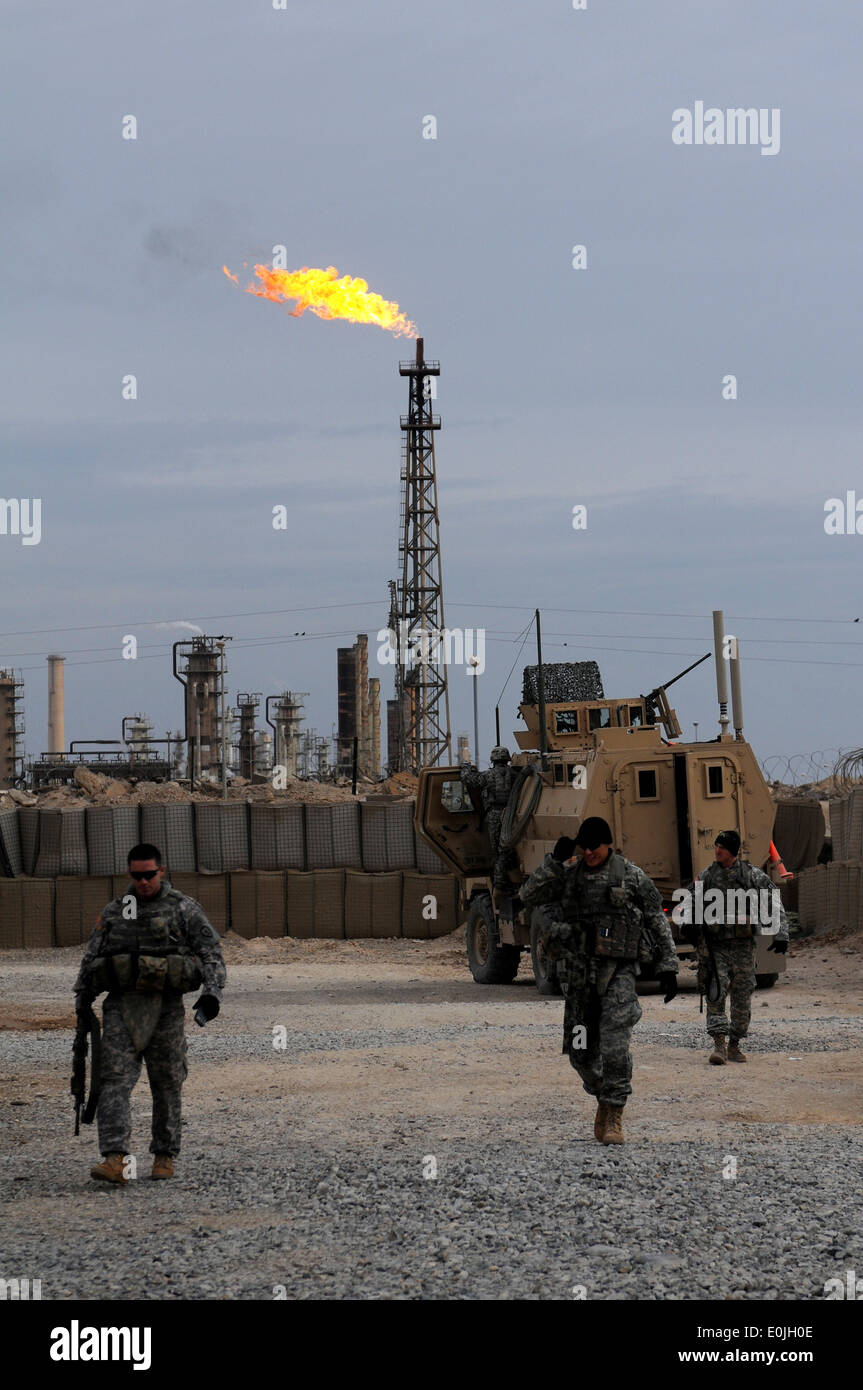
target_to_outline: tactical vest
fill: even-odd
[[[104,913],[99,955],[91,966],[90,981],[96,992],[107,989],[140,993],[156,993],[167,991],[182,993],[195,990],[202,980],[200,968],[181,928],[185,915],[182,895],[173,889],[168,889],[153,903],[136,902],[137,916],[133,920],[122,916],[122,899],[115,900]]]
[[[746,891],[754,887],[752,867],[748,862],[737,860],[730,870],[725,870],[717,863],[710,865],[702,882],[705,894],[712,889],[718,888],[724,893],[736,889]],[[703,931],[713,940],[750,940],[757,932],[749,922],[738,921],[734,922],[703,922]]]
[[[588,950],[598,957],[632,961],[638,961],[643,924],[640,912],[629,900],[629,893],[625,883],[626,864],[622,855],[612,851],[605,866],[594,874],[585,867],[583,860],[572,870],[579,923],[584,929]]]
[[[506,808],[515,777],[513,770],[507,764],[493,768],[488,774],[482,790],[483,805],[486,812],[493,811],[503,812]]]

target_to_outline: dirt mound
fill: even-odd
[[[158,783],[144,781],[134,785],[127,781],[114,779],[80,768],[75,770],[79,785],[51,787],[21,804],[36,805],[44,809],[73,810],[88,806],[115,806],[158,805],[194,802],[201,803],[222,799],[221,786],[213,785],[190,792],[189,785],[173,781]],[[242,779],[237,779],[228,786],[227,800],[269,804],[299,803],[312,804],[330,804],[361,800],[373,787],[376,792],[382,784],[364,784],[355,797],[349,787],[290,779],[284,788],[274,789],[270,783],[250,783]],[[412,778],[414,794],[416,789],[416,781]]]
[[[399,772],[391,775],[384,783],[379,785],[378,791],[383,794],[408,798],[415,798],[417,793],[418,781],[416,776],[408,772]]]
[[[797,785],[775,781],[770,784],[770,789],[775,800],[780,801],[793,801],[806,798],[817,798],[821,800],[829,800],[846,796],[850,791],[863,786],[860,780],[843,780],[831,775],[819,781]]]

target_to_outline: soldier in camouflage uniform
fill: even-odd
[[[559,904],[561,921],[548,925],[546,950],[551,957],[562,955],[566,964],[563,1050],[582,1079],[585,1090],[598,1100],[593,1132],[598,1142],[623,1144],[622,1113],[632,1089],[631,1029],[643,1015],[635,990],[640,964],[653,964],[668,1003],[675,997],[678,962],[673,940],[655,884],[640,868],[612,850],[612,834],[607,822],[597,816],[584,820],[574,843],[583,851],[580,860],[561,863],[550,855],[521,888],[518,895],[529,911],[551,903]]]
[[[195,1007],[195,1019],[202,1024],[217,1015],[226,975],[218,936],[197,902],[165,884],[159,849],[143,843],[129,852],[128,861],[132,882],[125,894],[104,908],[91,934],[74,988],[77,1011],[86,1010],[99,992],[109,990],[103,1005],[102,1071],[97,1116],[102,1161],[91,1169],[92,1178],[122,1184],[128,1180],[126,1160],[131,1138],[130,1095],[140,1075],[142,1059],[146,1064],[153,1100],[151,1153],[155,1154],[151,1176],[156,1179],[173,1177],[173,1159],[180,1151],[181,1087],[187,1075],[183,993],[204,987]]]
[[[741,1063],[747,1061],[738,1044],[748,1031],[751,1012],[751,996],[756,984],[755,964],[758,912],[721,911],[722,921],[695,924],[694,936],[698,943],[699,989],[708,995],[706,1028],[714,1043],[709,1060],[713,1065],[723,1065],[729,1060]],[[788,935],[787,919],[779,898],[773,899],[775,887],[767,875],[747,861],[739,860],[740,836],[735,830],[721,832],[715,840],[715,862],[697,876],[705,891],[720,889],[726,905],[728,890],[767,890],[778,908],[778,929],[768,950],[783,953],[787,951]],[[725,1001],[730,995],[730,1037]],[[705,903],[704,917],[710,916],[710,903]],[[711,975],[716,981],[713,991],[708,988]],[[770,918],[760,926],[774,925]]]
[[[480,772],[470,763],[463,764],[460,770],[461,781],[469,792],[475,790],[480,793],[484,815],[484,822],[491,843],[493,866],[493,881],[495,888],[504,891],[512,891],[512,886],[507,873],[510,852],[500,850],[502,820],[517,773],[510,765],[510,752],[504,747],[498,746],[491,750],[491,771]]]
[[[554,864],[566,864],[575,854],[575,839],[562,835],[556,842],[553,850],[545,855],[539,869],[535,871],[531,881],[539,876],[540,882],[555,881]],[[534,905],[528,914],[532,923],[537,921],[542,938],[547,941],[550,935],[557,936],[557,926],[563,922],[562,907],[559,899]],[[568,976],[567,957],[558,949],[553,951],[551,959],[555,962],[557,978],[565,993]],[[514,911],[526,906],[520,895],[514,899]]]

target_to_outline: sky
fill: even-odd
[[[446,624],[486,630],[486,669],[479,678],[480,760],[488,759],[499,695],[504,739],[518,726],[522,636],[536,606],[542,610],[545,660],[597,659],[608,695],[643,693],[711,649],[714,607],[740,642],[746,735],[764,762],[858,747],[863,636],[862,535],[825,533],[825,503],[863,489],[860,449],[861,47],[863,12],[848,0],[610,1],[440,1],[432,6],[227,0],[185,4],[104,0],[62,9],[6,0],[0,82],[6,137],[1,148],[2,498],[42,500],[40,543],[0,533],[0,665],[23,672],[28,756],[47,748],[47,652],[66,654],[66,739],[119,737],[122,716],[143,710],[161,735],[182,723],[182,693],[171,675],[170,644],[192,629],[231,636],[229,691],[305,691],[307,725],[328,734],[336,722],[336,649],[369,632],[371,668],[391,695],[391,668],[374,668],[375,634],[388,623],[388,580],[396,575],[405,381],[397,370],[414,345],[373,326],[321,320],[247,295],[225,278],[286,248],[288,267],[332,265],[400,305],[440,364],[436,447]],[[673,113],[696,106],[780,111],[779,146],[675,143]],[[672,690],[684,731],[719,732],[711,661]],[[471,675],[449,669],[453,735],[473,729]],[[138,660],[121,657],[125,635],[138,637]],[[287,506],[287,529],[273,530],[272,508]],[[587,507],[586,529],[572,529],[574,506]],[[137,378],[137,400],[122,398],[127,375]],[[737,399],[722,397],[727,376],[736,377]],[[138,138],[122,138],[133,114]]]

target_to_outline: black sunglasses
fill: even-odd
[[[153,870],[143,871],[131,871],[131,878],[136,881],[144,880],[149,881],[153,879],[159,872],[158,868]]]

